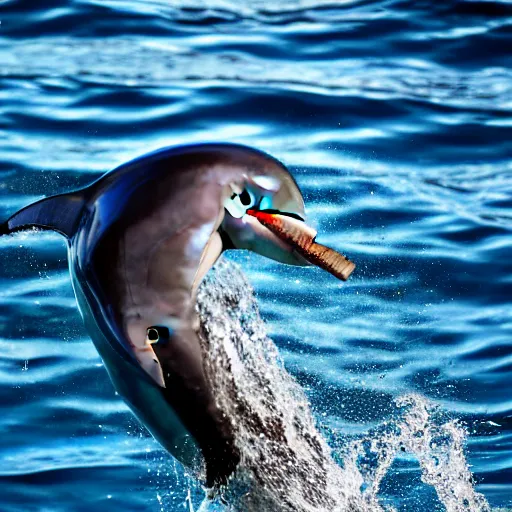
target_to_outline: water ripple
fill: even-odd
[[[165,145],[218,140],[246,143],[270,152],[290,165],[305,195],[309,220],[319,230],[319,240],[347,253],[358,265],[351,281],[342,285],[315,268],[288,268],[243,252],[229,256],[243,265],[255,287],[264,317],[289,369],[303,385],[328,439],[345,443],[394,418],[393,400],[408,393],[421,393],[451,417],[463,421],[469,433],[466,451],[479,490],[494,507],[512,507],[512,403],[509,394],[512,365],[512,260],[512,103],[511,4],[506,1],[300,0],[234,2],[226,0],[169,0],[51,0],[36,5],[28,0],[6,0],[0,6],[0,218],[38,198],[87,185],[105,171],[130,158]],[[201,491],[157,447],[120,402],[82,326],[67,272],[65,245],[55,234],[26,233],[0,239],[0,408],[0,485],[3,511],[40,510],[40,503],[51,503],[52,510],[182,510],[200,501]],[[438,499],[426,490],[414,460],[397,460],[382,484],[383,500],[403,510],[417,510],[427,502],[432,510],[441,510]]]

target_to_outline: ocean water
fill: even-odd
[[[287,372],[303,390],[319,433],[346,478],[338,480],[376,510],[392,507],[400,511],[451,511],[511,510],[512,503],[512,5],[509,1],[285,0],[208,0],[50,0],[43,2],[0,0],[0,220],[37,198],[82,187],[120,163],[162,146],[209,141],[239,142],[265,150],[288,164],[304,193],[309,222],[319,231],[318,241],[346,253],[358,266],[345,285],[319,269],[287,267],[243,252],[226,255],[240,265],[252,286],[266,330],[276,345]],[[57,234],[28,232],[0,238],[0,511],[197,511],[205,492],[141,427],[115,393],[100,360],[81,323],[68,275],[65,242]],[[268,383],[275,391],[283,381],[276,379]]]

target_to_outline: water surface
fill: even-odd
[[[346,252],[359,268],[344,286],[317,268],[289,268],[246,253],[231,256],[242,264],[256,292],[264,320],[290,371],[304,387],[325,438],[337,449],[357,439],[366,439],[386,422],[397,420],[396,400],[415,392],[438,407],[439,425],[457,419],[469,432],[463,447],[478,490],[493,507],[512,507],[512,143],[511,3],[504,1],[322,1],[212,0],[207,5],[195,0],[101,1],[87,0],[34,2],[8,0],[0,3],[0,218],[40,197],[84,186],[121,162],[162,146],[203,141],[228,141],[248,144],[269,152],[287,163],[305,194],[309,219],[319,232],[319,241]],[[136,422],[114,391],[80,320],[68,276],[65,244],[56,234],[20,234],[0,239],[0,507],[1,511],[138,510],[186,510],[200,503],[202,492]],[[391,464],[381,485],[380,501],[404,511],[444,510],[433,488],[422,481],[418,457],[405,453]]]

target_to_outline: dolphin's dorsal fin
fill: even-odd
[[[34,227],[56,231],[69,238],[73,236],[78,226],[84,208],[85,202],[83,195],[79,192],[59,195],[46,198],[29,205],[13,215],[5,222],[0,225],[0,234],[6,234]]]

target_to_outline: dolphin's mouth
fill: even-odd
[[[257,210],[259,213],[263,213],[271,215],[278,215],[285,216],[296,219],[302,222],[305,222],[305,219],[295,213],[287,212],[280,211],[276,209],[265,209],[263,210]],[[251,215],[255,216],[257,216],[252,213],[249,212],[256,212],[256,210],[251,210],[250,210],[246,212]]]
[[[288,244],[309,262],[329,272],[339,279],[346,281],[355,268],[355,264],[340,253],[315,241],[317,233],[314,229],[308,226],[301,217],[295,214],[282,212],[274,210],[247,210],[247,214],[254,217],[264,226],[277,236],[281,240]]]

